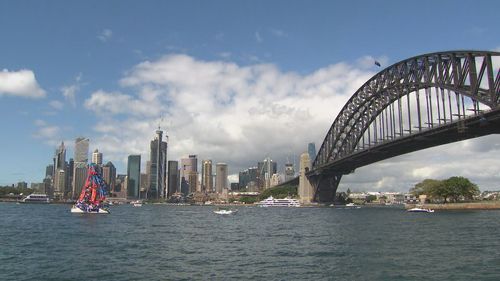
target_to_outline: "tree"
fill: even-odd
[[[472,200],[474,196],[479,194],[479,188],[474,183],[470,182],[467,178],[461,177],[452,177],[446,180],[439,180],[427,179],[415,185],[415,187],[411,188],[410,191],[413,195],[418,196],[424,194],[430,198],[437,199],[442,199],[444,203],[447,203],[449,199],[455,202],[459,201],[462,198]]]
[[[410,189],[410,193],[418,197],[419,196],[424,194],[428,195],[432,195],[433,191],[441,184],[441,181],[432,179],[425,179],[425,180],[421,182],[416,184],[415,187],[414,187]]]

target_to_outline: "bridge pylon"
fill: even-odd
[[[314,197],[313,201],[320,203],[333,203],[335,199],[338,186],[342,177],[342,174],[320,174],[318,175],[312,175],[308,177],[313,187],[314,191]]]

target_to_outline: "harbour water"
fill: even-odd
[[[388,207],[352,209],[318,208],[274,208],[240,207],[237,215],[223,216],[213,214],[214,207],[146,205],[137,209],[130,205],[112,206],[110,215],[86,215],[70,214],[68,205],[39,205],[0,203],[0,280],[500,280],[500,211],[444,211],[433,213],[407,213],[401,208]]]

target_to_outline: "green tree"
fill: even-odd
[[[463,177],[459,177],[455,176],[448,179],[444,181],[445,188],[448,192],[450,197],[456,202],[461,198],[468,200],[472,200],[474,196],[479,194],[479,189],[477,185],[473,183],[468,179]]]

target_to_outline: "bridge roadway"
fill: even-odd
[[[379,144],[353,153],[347,157],[342,158],[322,166],[316,167],[306,174],[311,181],[319,181],[322,179],[336,177],[338,178],[337,182],[318,189],[318,196],[325,198],[332,198],[336,191],[341,176],[352,173],[357,168],[362,167],[383,160],[403,154],[412,152],[436,146],[487,135],[494,134],[500,134],[500,107],[477,115],[445,124],[430,130],[426,130]],[[327,200],[318,200],[321,201],[329,201]]]

